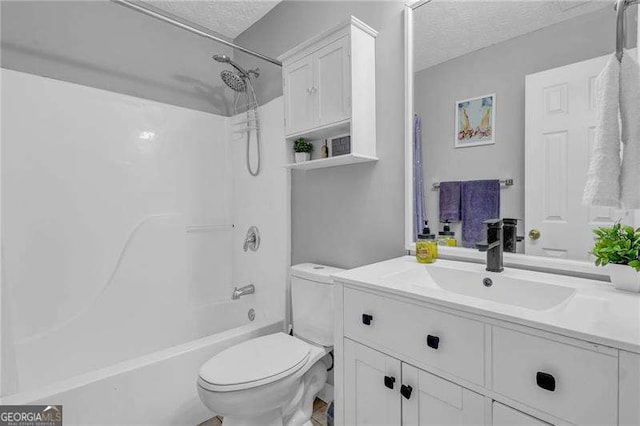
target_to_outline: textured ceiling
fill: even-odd
[[[545,27],[605,7],[611,7],[613,14],[612,2],[596,0],[586,1],[565,0],[547,1],[519,0],[498,1],[460,0],[433,0],[415,10],[414,15],[414,70],[418,71],[477,50]]]
[[[175,0],[169,1],[145,0],[145,2],[170,13],[207,28],[230,39],[234,39],[262,17],[282,0],[245,0],[241,1],[219,0]]]

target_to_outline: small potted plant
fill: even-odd
[[[629,226],[623,226],[619,222],[610,227],[604,227],[593,230],[596,236],[596,241],[592,253],[596,257],[595,264],[598,266],[607,266],[612,284],[618,289],[635,292],[640,292],[640,228],[635,229]]]
[[[304,138],[299,138],[294,142],[295,162],[297,163],[309,161],[311,157],[311,153],[313,150],[313,146],[310,142],[306,142]]]

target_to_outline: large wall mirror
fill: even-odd
[[[593,229],[620,221],[640,227],[640,215],[634,211],[586,207],[581,204],[596,121],[596,78],[616,48],[616,14],[611,1],[459,1],[433,0],[412,4],[408,13],[408,55],[413,79],[408,84],[409,92],[407,130],[418,139],[408,142],[407,205],[412,214],[407,216],[407,239],[409,244],[422,229],[421,218],[428,221],[431,232],[437,235],[447,226],[453,241],[448,245],[475,249],[478,241],[486,238],[483,221],[495,217],[505,220],[505,225],[515,225],[517,241],[511,249],[515,253],[588,262],[593,242]],[[637,37],[637,6],[627,8],[625,21],[626,47],[634,56]]]

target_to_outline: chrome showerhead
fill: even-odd
[[[229,57],[226,55],[213,55],[212,57],[215,61],[228,64],[232,66],[237,70],[239,75],[244,78],[250,78],[251,75],[256,78],[259,77],[260,69],[258,68],[247,70],[242,67],[236,63]]]
[[[220,74],[221,78],[226,85],[233,90],[237,92],[245,92],[247,87],[246,81],[244,76],[240,75],[239,73],[228,70],[223,70]]]

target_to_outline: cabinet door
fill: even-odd
[[[345,425],[353,426],[360,425],[379,425],[392,426],[401,424],[401,403],[399,391],[401,383],[401,368],[398,360],[347,339],[344,339],[344,402]]]
[[[619,351],[619,366],[620,370],[619,375],[619,425],[623,426],[640,425],[640,404],[637,403],[640,401],[640,355],[623,351]]]
[[[317,107],[317,125],[322,126],[347,119],[350,115],[350,110],[349,43],[349,37],[344,37],[320,49],[314,55],[315,83],[313,90]]]
[[[493,404],[493,426],[549,426],[549,424],[538,419],[528,415],[509,407],[494,401]]]
[[[287,135],[309,129],[314,127],[315,115],[314,109],[313,70],[312,66],[313,60],[311,55],[291,64],[286,67],[283,72],[284,77],[285,113],[285,126]]]
[[[408,398],[405,390],[402,400],[403,425],[420,425],[424,426],[431,425],[483,425],[485,421],[485,404],[484,397],[463,387],[421,370],[407,364],[402,364],[402,384],[407,387],[411,385],[411,392]]]

